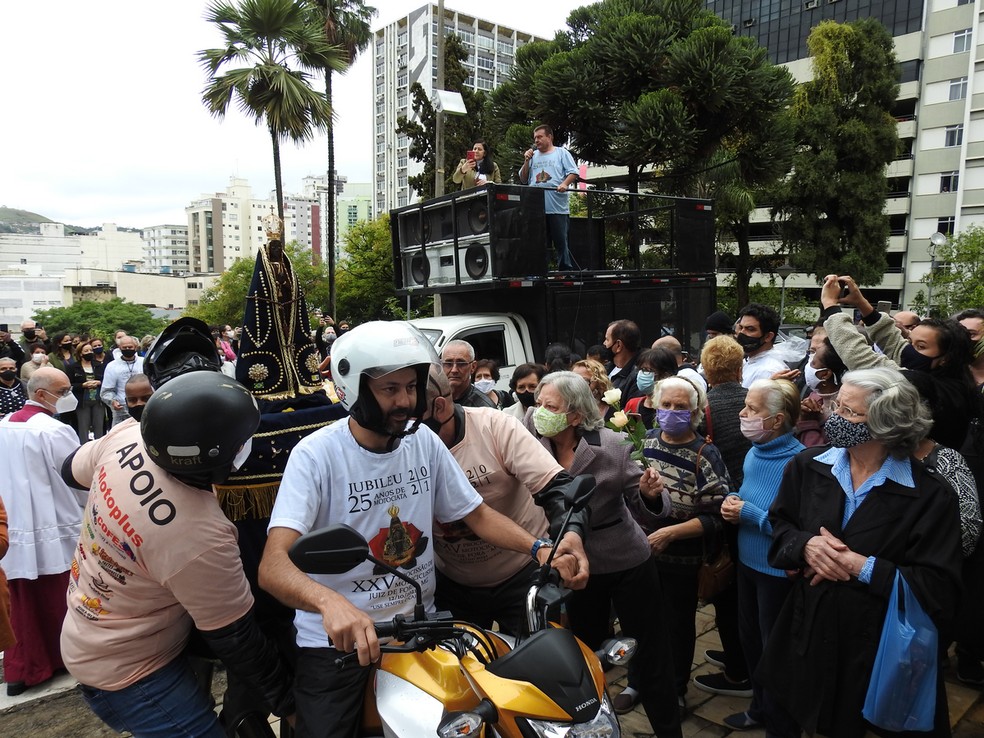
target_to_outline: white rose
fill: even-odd
[[[625,412],[621,410],[615,413],[614,413],[610,420],[611,424],[620,429],[624,427],[628,424],[629,420],[628,416]]]
[[[607,405],[612,406],[621,401],[621,390],[617,388],[614,388],[605,392],[602,399]]]

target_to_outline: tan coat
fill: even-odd
[[[461,159],[452,176],[453,182],[461,185],[462,190],[469,189],[475,187],[477,183],[475,170],[462,171],[462,168],[468,159]],[[488,177],[488,181],[497,184],[501,184],[501,176],[498,164],[493,162],[493,173]]]
[[[16,642],[10,622],[10,603],[6,576],[0,567],[0,651],[6,650]],[[7,515],[1,498],[0,501],[0,560],[6,554],[9,544],[7,522]]]

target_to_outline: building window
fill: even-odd
[[[965,99],[967,94],[967,77],[961,77],[950,81],[949,94],[949,100],[952,101]]]
[[[941,174],[940,191],[942,193],[956,192],[958,190],[959,180],[959,172],[955,171],[950,172],[945,172]]]
[[[963,128],[962,124],[953,125],[947,126],[945,130],[945,146],[948,147],[962,146]]]
[[[953,36],[953,53],[960,53],[969,51],[971,46],[972,29],[966,29],[955,32]]]
[[[957,5],[960,6],[970,4],[974,1],[972,0],[957,0]]]
[[[955,216],[949,216],[945,217],[938,218],[938,224],[937,231],[948,236],[952,236],[954,232],[955,222]]]

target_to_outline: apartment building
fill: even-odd
[[[195,273],[222,273],[240,258],[254,259],[258,248],[267,241],[261,218],[272,212],[277,213],[275,194],[262,198],[254,197],[251,186],[245,178],[231,177],[226,191],[202,196],[185,208],[188,219],[189,270]],[[294,241],[312,253],[313,260],[321,257],[321,209],[317,197],[284,194],[284,242]]]
[[[188,226],[171,224],[152,226],[142,230],[141,235],[144,242],[144,262],[140,271],[149,273],[170,274],[182,274],[191,272],[188,242]]]
[[[408,183],[408,177],[421,173],[423,165],[409,158],[409,142],[406,136],[395,134],[399,116],[415,119],[409,88],[418,81],[432,99],[436,86],[438,8],[435,4],[427,4],[375,32],[373,47],[374,121],[374,172],[375,212],[380,213],[409,204],[417,199]],[[460,36],[470,54],[465,63],[470,75],[465,84],[472,89],[489,91],[506,79],[513,66],[517,50],[531,41],[542,39],[521,31],[445,8],[445,31]]]

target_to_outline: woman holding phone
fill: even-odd
[[[501,177],[499,167],[491,160],[490,151],[484,141],[480,140],[475,142],[471,151],[467,152],[467,157],[461,160],[452,177],[454,183],[460,184],[462,190],[468,189],[491,182],[501,184]]]

